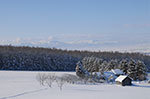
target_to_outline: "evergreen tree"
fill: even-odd
[[[108,65],[107,61],[102,61],[104,62],[100,65],[99,71],[103,76],[104,72],[104,71],[108,71]]]
[[[128,75],[134,79],[135,80],[145,80],[147,75],[147,71],[146,66],[143,62],[139,60],[136,62],[132,59],[129,63],[128,68],[129,66],[128,72],[127,70]]]
[[[88,71],[83,68],[82,62],[79,61],[77,64],[76,69],[76,74],[78,77],[85,78],[89,75]]]
[[[98,72],[101,64],[102,64],[102,59],[94,57],[85,57],[85,59],[84,57],[82,61],[83,67],[84,69],[91,73],[94,72]]]
[[[147,75],[147,71],[146,66],[142,61],[138,60],[137,65],[137,76],[138,80],[145,80]]]
[[[137,66],[135,60],[131,59],[128,65],[128,67],[127,74],[134,80],[138,79],[137,78]]]
[[[119,68],[121,70],[126,74],[127,74],[128,68],[128,61],[125,59],[124,59],[120,61]]]
[[[118,67],[118,63],[117,60],[112,60],[108,62],[108,67],[109,65],[108,70],[115,69]]]

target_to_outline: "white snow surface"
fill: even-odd
[[[38,83],[36,79],[36,74],[40,72],[38,72],[12,71],[0,71],[0,99],[150,99],[150,84],[146,83],[148,82],[144,82],[138,83],[136,82],[135,81],[133,86],[126,86],[124,87],[119,85],[113,84],[97,84],[85,85],[77,84],[79,85],[65,84],[63,87],[62,91],[59,90],[59,87],[57,87],[57,84],[53,84],[51,89],[47,86],[42,86]],[[58,75],[69,74],[74,74],[75,76],[75,72],[54,72]],[[41,72],[44,73],[50,73],[48,72]]]

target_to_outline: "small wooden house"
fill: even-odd
[[[132,78],[129,77],[125,75],[120,75],[119,77],[115,79],[115,81],[116,83],[121,85],[124,86],[128,85],[132,85]]]

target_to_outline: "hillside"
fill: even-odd
[[[42,86],[36,81],[35,77],[39,72],[25,72],[7,71],[1,71],[0,74],[0,83],[1,81],[0,88],[1,88],[0,95],[0,99],[94,99],[92,98],[97,99],[150,99],[149,90],[150,92],[150,84],[142,82],[141,83],[133,82],[134,84],[134,86],[126,86],[124,87],[119,85],[113,84],[95,84],[89,85],[83,84],[65,84],[63,87],[62,92],[57,85],[57,83],[53,83],[52,88],[50,88],[47,86]],[[73,74],[74,76],[74,72],[55,72],[55,74],[63,75],[64,74]],[[40,72],[41,73],[52,73],[50,72]]]

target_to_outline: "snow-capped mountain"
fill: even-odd
[[[72,50],[83,50],[100,51],[98,50],[105,51],[112,51],[129,52],[138,52],[143,53],[147,55],[150,55],[150,43],[140,42],[133,42],[127,41],[129,42],[111,40],[107,39],[100,39],[96,38],[95,40],[89,37],[85,38],[80,38],[66,37],[66,39],[63,39],[51,37],[46,37],[48,38],[30,38],[22,39],[18,38],[14,40],[4,40],[0,42],[1,45],[8,45],[23,46],[28,46],[51,48],[58,48]]]

